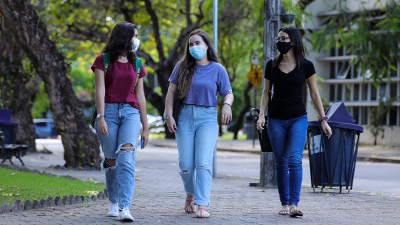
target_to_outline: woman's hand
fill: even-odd
[[[321,125],[322,129],[328,138],[329,139],[331,137],[332,133],[331,127],[329,126],[326,120],[323,120],[321,123]]]
[[[99,134],[103,135],[107,135],[109,134],[108,131],[108,126],[104,118],[105,117],[99,117],[98,120],[98,130]]]
[[[226,104],[225,103],[222,107],[221,112],[221,123],[225,125],[229,123],[231,120],[232,122],[232,115],[231,106]]]
[[[143,146],[144,149],[147,145],[149,138],[149,127],[146,127],[145,129],[144,127],[141,133],[141,140],[144,139],[144,143]]]
[[[175,121],[173,117],[171,116],[170,118],[169,116],[167,120],[166,118],[166,121],[167,127],[170,133],[175,133],[175,130],[178,129]]]
[[[257,122],[257,130],[264,130],[265,121],[265,117],[264,116],[260,116],[259,114],[259,118]]]

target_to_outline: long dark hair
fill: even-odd
[[[135,63],[137,57],[135,52],[132,51],[132,45],[131,41],[134,36],[137,25],[125,21],[117,24],[112,31],[106,45],[103,50],[103,53],[108,52],[110,55],[110,61],[112,62],[118,59],[119,55],[127,56],[128,62]]]
[[[290,38],[292,45],[293,52],[296,62],[296,66],[298,70],[300,67],[300,63],[305,57],[305,53],[300,33],[298,29],[294,26],[286,26],[281,28],[280,28],[279,32],[284,32],[288,34]],[[273,68],[279,65],[283,58],[283,54],[280,53],[275,59],[273,64]]]
[[[179,90],[178,98],[181,99],[188,97],[189,92],[191,87],[192,81],[194,75],[194,71],[196,63],[196,59],[191,56],[189,52],[189,40],[191,36],[195,35],[199,35],[204,41],[208,48],[206,53],[209,61],[213,61],[219,63],[219,60],[208,35],[206,32],[200,29],[196,29],[189,34],[187,45],[186,49],[182,58],[179,60],[180,64],[178,70],[178,92]]]

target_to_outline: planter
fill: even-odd
[[[295,18],[295,14],[282,14],[284,15],[280,15],[280,19],[282,23],[291,23],[293,22]]]

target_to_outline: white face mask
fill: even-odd
[[[136,52],[138,49],[140,45],[140,40],[136,38],[134,38],[134,42],[132,44],[132,51]]]

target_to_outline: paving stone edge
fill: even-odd
[[[22,211],[50,207],[69,205],[80,204],[92,201],[105,200],[108,196],[107,189],[104,189],[104,191],[100,191],[97,195],[78,195],[62,196],[64,197],[56,196],[54,199],[51,195],[46,199],[36,200],[30,201],[32,200],[27,200],[23,202],[19,200],[9,206],[6,204],[2,204],[0,207],[0,214],[9,212]],[[30,169],[25,167],[14,165],[1,165],[0,166],[6,168],[21,171],[34,173],[47,175],[57,177],[62,177],[70,179],[78,179],[67,175],[63,176],[58,176],[54,174],[44,171],[40,171],[36,169]]]

